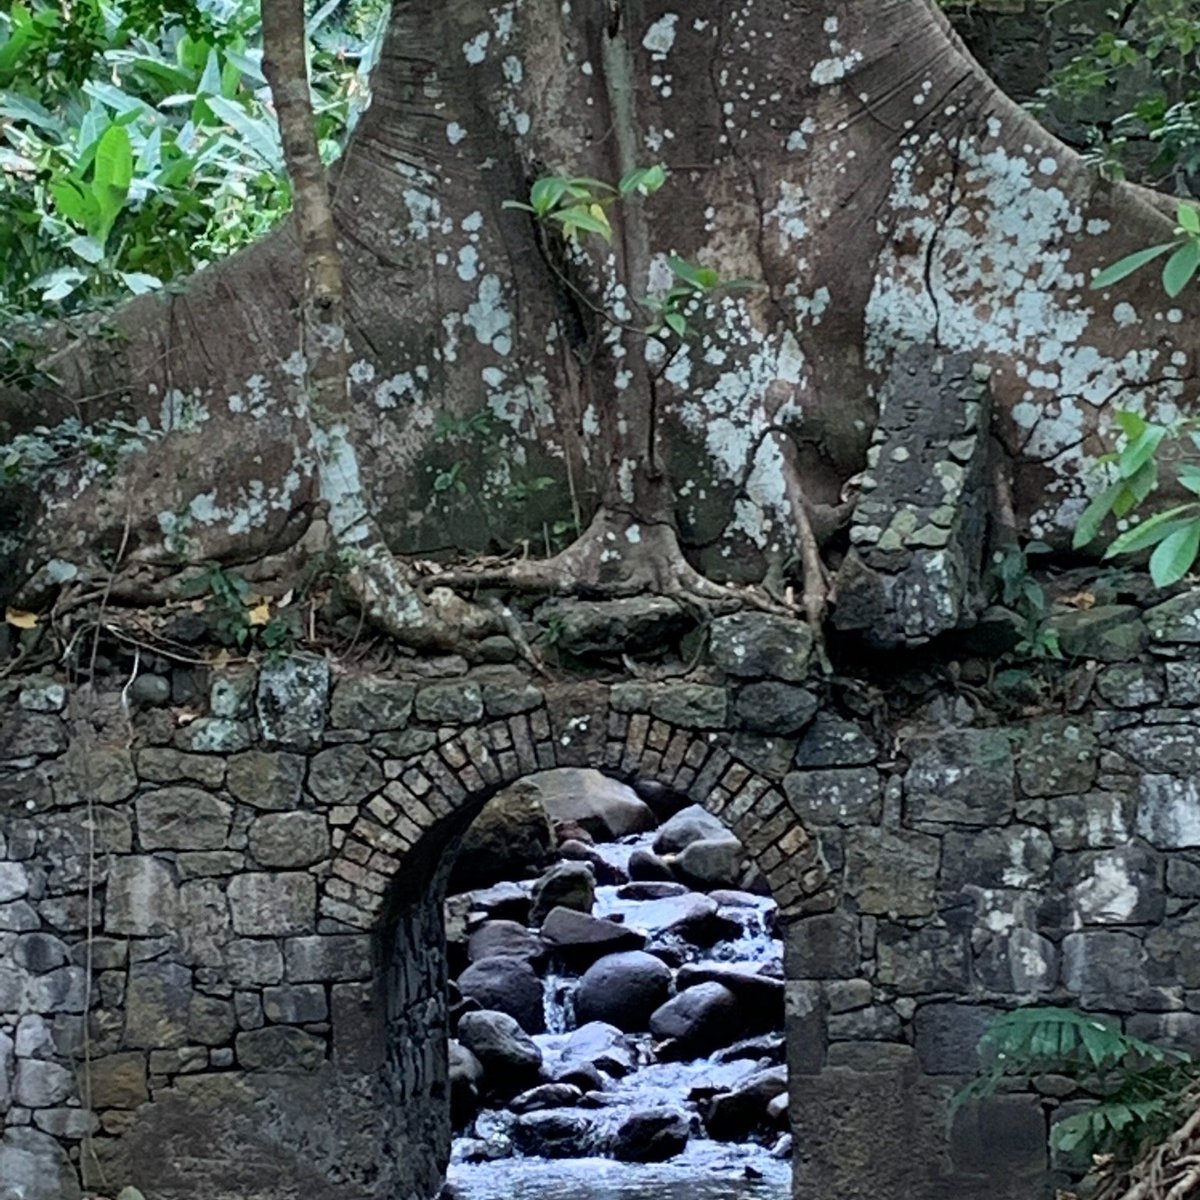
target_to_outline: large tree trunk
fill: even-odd
[[[353,409],[348,422],[370,508],[396,551],[483,547],[521,535],[527,502],[539,517],[576,511],[590,528],[582,551],[559,561],[565,572],[660,585],[678,533],[710,576],[753,577],[771,553],[797,548],[796,497],[829,505],[862,467],[880,385],[896,352],[914,341],[967,352],[992,365],[1000,438],[1014,465],[1016,514],[1024,530],[1054,539],[1071,528],[1114,403],[1163,416],[1193,401],[1196,369],[1183,335],[1200,310],[1196,297],[1169,303],[1150,273],[1103,294],[1087,289],[1094,270],[1171,232],[1160,206],[1133,187],[1105,183],[997,91],[928,0],[759,0],[752,8],[699,0],[682,15],[664,0],[615,0],[609,5],[530,0],[486,8],[475,0],[399,0],[367,112],[336,176],[335,207],[345,266]],[[32,503],[18,571],[28,578],[53,557],[80,563],[127,531],[134,561],[164,564],[200,558],[254,559],[297,537],[314,498],[315,447],[294,401],[300,280],[292,230],[199,275],[183,295],[139,300],[111,318],[123,335],[69,342],[49,362],[62,394],[37,396],[39,413],[69,414],[84,396],[89,417],[130,410],[162,434],[105,476],[92,466],[64,471]],[[616,179],[632,159],[672,167],[667,189],[617,218],[616,244],[563,259],[531,219],[501,206],[548,170]],[[637,336],[594,311],[642,324],[634,299],[663,284],[669,252],[766,284],[718,301],[664,366]],[[530,503],[517,485],[544,475],[556,483]],[[493,424],[482,436],[456,428],[484,410]],[[433,479],[450,468],[469,486],[438,491]],[[6,414],[14,427],[32,410],[24,396]],[[677,563],[665,575],[695,582]]]

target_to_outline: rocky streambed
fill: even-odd
[[[480,1200],[503,1195],[675,1196],[681,1180],[738,1183],[737,1194],[786,1195],[791,1145],[787,1119],[782,944],[774,934],[775,906],[736,840],[709,814],[662,794],[644,798],[593,771],[547,771],[496,798],[463,848],[456,879],[485,884],[450,896],[446,908],[451,971],[450,1097],[456,1131],[450,1191]]]

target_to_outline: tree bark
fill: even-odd
[[[681,15],[663,0],[625,0],[616,7],[528,0],[518,8],[410,0],[395,5],[373,98],[337,174],[333,210],[343,248],[351,404],[345,428],[358,459],[366,507],[397,551],[493,547],[525,521],[579,509],[589,533],[557,566],[612,583],[688,578],[677,541],[712,578],[757,577],[772,554],[800,549],[794,498],[832,505],[863,464],[879,387],[897,350],[916,341],[971,353],[992,366],[1000,441],[1012,461],[1014,515],[1022,533],[1064,540],[1085,502],[1114,406],[1164,417],[1195,402],[1197,368],[1185,332],[1200,314],[1194,294],[1169,303],[1150,272],[1101,294],[1088,290],[1093,273],[1126,253],[1170,236],[1171,222],[1139,189],[1104,182],[997,90],[928,0],[759,0],[751,10],[700,0]],[[317,458],[294,400],[295,308],[302,296],[295,221],[261,245],[199,275],[184,296],[141,300],[110,318],[126,340],[94,337],[61,348],[49,362],[62,388],[38,399],[53,414],[98,391],[84,411],[143,415],[159,435],[107,477],[83,465],[40,487],[16,568],[26,579],[52,558],[78,560],[128,522],[136,560],[164,564],[200,557],[250,560],[285,542],[317,495]],[[697,322],[699,334],[657,369],[631,335],[600,320],[563,285],[535,223],[501,206],[550,170],[614,179],[626,163],[669,165],[668,188],[623,215],[613,253],[572,260],[580,291],[634,317],[634,298],[663,283],[667,252],[762,281],[764,289],[722,298]],[[483,412],[491,422],[485,437],[445,434]],[[434,479],[457,464],[467,491],[438,491]],[[796,466],[766,430],[787,428]],[[533,502],[527,482],[543,475],[555,484]],[[200,452],[221,470],[198,470]]]

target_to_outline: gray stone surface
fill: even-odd
[[[1000,729],[973,729],[913,738],[906,747],[911,763],[905,782],[905,795],[910,819],[914,821],[984,826],[1003,823],[1011,816],[1015,801],[1012,748],[1007,732]]]

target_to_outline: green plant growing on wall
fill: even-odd
[[[1125,1160],[1132,1158],[1142,1144],[1171,1130],[1180,1120],[1184,1093],[1200,1074],[1197,1064],[1184,1052],[1164,1049],[1131,1036],[1106,1019],[1056,1007],[1030,1007],[1009,1012],[993,1022],[977,1044],[980,1063],[977,1077],[956,1095],[952,1107],[987,1098],[1007,1084],[1027,1085],[1037,1076],[1052,1073],[1074,1079],[1084,1091],[1100,1097],[1085,1109],[1054,1124],[1049,1138],[1053,1149],[1084,1155],[1115,1154]]]
[[[1002,603],[1017,613],[1021,620],[1021,639],[1013,649],[1018,658],[1063,658],[1058,632],[1049,622],[1049,603],[1044,587],[1032,575],[1030,557],[1049,553],[1050,547],[1043,542],[1033,541],[1021,546],[1013,546],[997,552],[992,565],[991,573],[998,587]]]
[[[607,210],[634,196],[649,197],[663,188],[669,176],[666,168],[658,164],[631,170],[615,186],[594,178],[557,175],[539,177],[531,186],[528,203],[513,200],[505,201],[503,207],[529,212],[539,223],[557,226],[567,242],[577,242],[586,234],[593,234],[611,243],[613,232]],[[754,281],[740,278],[724,280],[717,270],[671,255],[667,259],[674,281],[662,295],[635,298],[650,318],[642,332],[661,339],[670,334],[685,339],[691,332],[689,321],[708,299],[719,293],[758,287]],[[604,314],[611,324],[621,324],[614,315]]]

